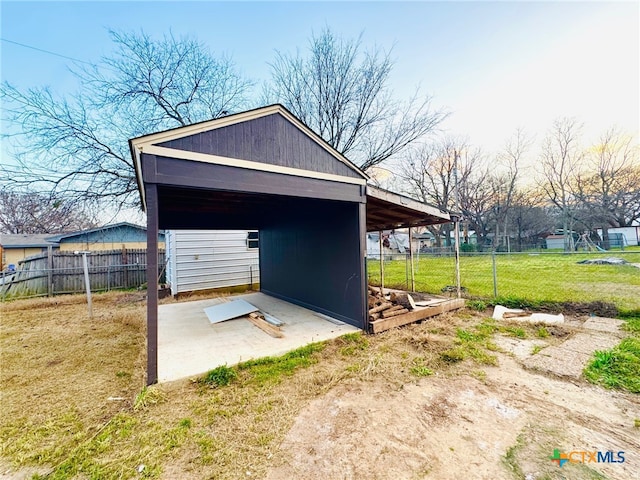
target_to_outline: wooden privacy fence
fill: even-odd
[[[39,255],[33,256],[19,262],[17,271],[12,273],[4,272],[0,278],[0,295],[2,299],[21,297],[48,296],[60,294],[85,292],[85,285],[82,253],[59,251],[50,251]],[[105,291],[113,289],[122,289],[137,288],[146,283],[147,249],[123,249],[107,251],[87,252],[87,260],[91,291]],[[164,283],[165,261],[164,251],[159,251],[158,261],[160,276],[160,283]]]

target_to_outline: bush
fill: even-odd
[[[460,251],[464,253],[476,252],[476,246],[471,244],[466,243],[462,243],[460,246]]]
[[[224,365],[216,368],[210,371],[203,377],[202,382],[203,383],[210,385],[214,387],[226,386],[237,377],[237,372],[232,368]]]

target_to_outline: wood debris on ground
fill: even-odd
[[[262,313],[253,312],[248,315],[248,319],[256,326],[266,333],[273,337],[278,338],[283,338],[284,336],[279,326],[273,324],[267,321]]]
[[[384,293],[380,287],[368,285],[368,314],[371,333],[377,333],[398,326],[409,324],[432,316],[463,307],[464,299],[431,298],[427,300],[416,301],[412,295],[406,292],[395,290],[388,290]]]

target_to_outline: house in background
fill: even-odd
[[[640,226],[632,226],[630,227],[612,227],[608,229],[609,243],[611,247],[640,246]],[[602,229],[598,229],[597,232],[600,238],[603,239],[603,233]]]
[[[61,251],[94,251],[115,250],[124,248],[131,249],[146,249],[146,228],[127,222],[123,222],[92,229],[54,235],[49,236],[49,241],[57,242]],[[159,248],[164,248],[164,233],[159,233]]]
[[[70,252],[79,251],[104,251],[125,249],[146,249],[146,228],[126,222],[75,232],[58,234],[0,234],[0,271],[9,269],[12,264],[16,269],[21,261],[29,257],[47,252],[50,247],[54,251]],[[158,239],[160,249],[164,249],[164,233],[160,232]]]
[[[0,234],[0,271],[17,268],[18,263],[25,258],[45,252],[51,247],[55,250],[59,250],[59,243],[49,240],[50,234]]]
[[[384,230],[382,234],[383,255],[404,254],[409,253],[409,236],[407,232],[401,232],[390,230]],[[380,258],[380,232],[368,232],[366,237],[367,249],[367,257]]]
[[[236,287],[249,287],[260,282],[259,263],[259,232],[243,230],[168,230],[165,235],[166,243],[166,278],[172,295],[202,290]]]

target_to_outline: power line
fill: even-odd
[[[98,67],[94,63],[82,60],[72,57],[54,52],[29,45],[18,42],[4,38],[0,37],[1,41],[9,43],[40,52],[59,57],[67,59],[72,61],[89,65],[94,67]]]

